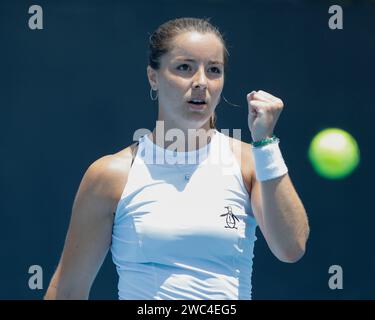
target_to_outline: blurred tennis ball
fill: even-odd
[[[351,174],[358,165],[360,161],[360,153],[358,145],[355,139],[347,132],[341,129],[335,128],[329,128],[321,131],[315,135],[310,144],[308,152],[308,156],[311,163],[316,172],[322,177],[330,179],[340,179],[346,177]]]

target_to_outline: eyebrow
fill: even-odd
[[[178,59],[178,58],[175,60],[179,61],[183,61],[194,62],[195,64],[196,60],[188,58],[182,58]],[[209,64],[219,64],[223,65],[223,62],[217,61],[209,61],[208,65]]]

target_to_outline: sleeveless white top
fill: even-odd
[[[255,239],[256,221],[252,213],[250,199],[242,178],[240,166],[231,149],[228,137],[215,129],[215,134],[206,146],[197,150],[185,152],[178,152],[163,148],[153,143],[147,135],[141,136],[134,162],[130,169],[127,182],[116,210],[112,236],[111,252],[119,277],[118,287],[119,299],[140,300],[190,299],[197,300],[206,300],[213,299],[226,300],[251,299],[251,284],[253,252]]]

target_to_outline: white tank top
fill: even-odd
[[[251,299],[251,280],[254,243],[256,239],[255,232],[257,224],[252,212],[249,195],[244,184],[239,164],[230,147],[228,137],[216,129],[211,141],[203,148],[187,152],[178,152],[162,148],[152,142],[146,134],[140,138],[137,152],[129,172],[128,179],[115,213],[112,237],[111,252],[119,277],[118,287],[119,299],[138,300],[153,300],[182,299],[190,300],[229,299],[234,300]],[[196,158],[199,158],[194,165],[185,162]],[[177,163],[171,164],[174,159]]]

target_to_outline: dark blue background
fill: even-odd
[[[246,93],[262,89],[282,98],[286,104],[275,131],[281,140],[280,145],[292,180],[308,212],[311,230],[306,256],[296,264],[284,264],[273,257],[259,231],[255,251],[253,282],[253,299],[374,299],[375,276],[373,187],[370,183],[374,174],[370,167],[374,162],[374,107],[375,1],[241,1],[235,0],[165,1],[77,1],[8,1],[0,1],[0,215],[0,284],[0,299],[41,299],[60,257],[70,217],[73,200],[82,176],[89,165],[99,157],[116,152],[131,144],[134,131],[140,128],[153,129],[157,115],[156,106],[149,98],[149,86],[146,74],[148,35],[159,25],[167,20],[181,16],[210,17],[227,38],[230,57],[223,94],[231,102],[242,106],[238,109],[222,102],[217,108],[218,128],[241,128],[243,141],[251,142],[247,121]],[[325,127],[338,127],[348,131],[356,138],[361,149],[362,164],[349,178],[338,181],[325,180],[314,173],[307,159],[307,149],[313,135]],[[90,299],[117,299],[117,275],[109,254],[92,288]],[[328,29],[328,7],[333,4],[341,4],[344,11],[344,30]],[[341,265],[344,272],[344,290],[330,290],[328,286],[328,268],[335,264]],[[28,8],[34,4],[42,5],[44,15],[44,30],[28,29]],[[28,289],[28,267],[35,264],[42,266],[44,273],[44,290]]]

